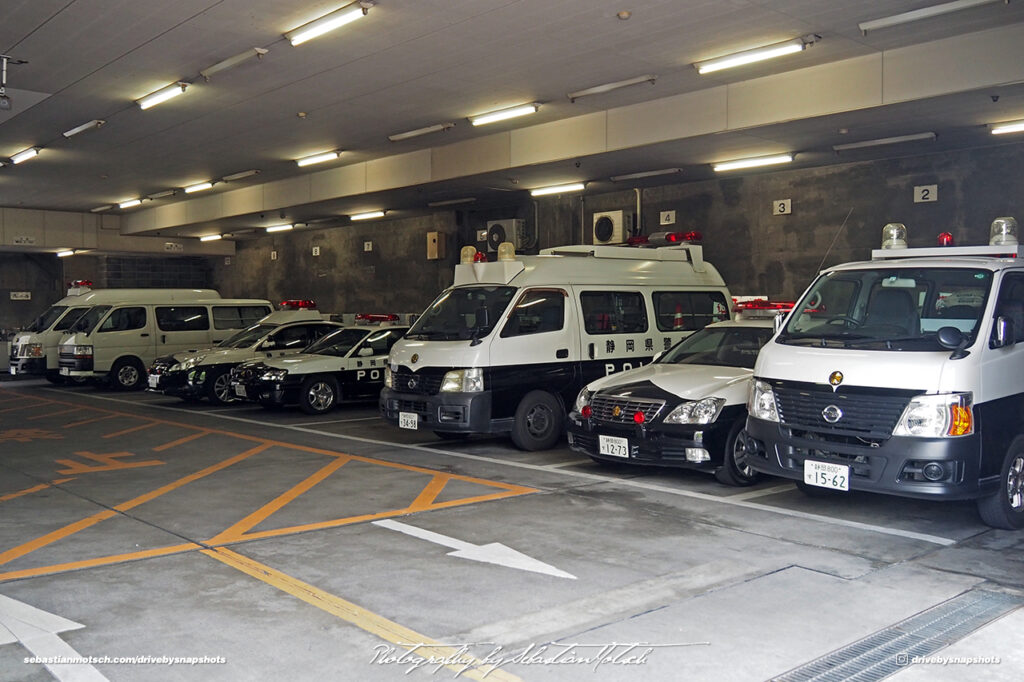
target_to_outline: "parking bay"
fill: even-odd
[[[45,680],[84,670],[23,663],[33,646],[99,657],[159,656],[222,657],[226,663],[173,667],[173,679],[399,679],[415,662],[405,651],[471,664],[464,676],[484,678],[489,660],[503,664],[489,679],[680,679],[770,679],[966,592],[993,591],[1016,596],[1024,586],[1024,543],[1017,533],[986,529],[969,503],[939,504],[854,493],[830,499],[806,499],[788,482],[769,479],[752,488],[726,488],[704,473],[600,466],[563,447],[539,453],[518,452],[502,437],[444,441],[431,433],[395,429],[376,418],[376,405],[348,405],[319,417],[243,404],[211,409],[149,393],[130,394],[21,381],[0,385],[0,596],[0,663],[0,680]],[[1014,611],[955,643],[977,656],[1001,656],[998,674],[1020,676],[1024,662],[999,649],[1001,630],[1021,613]],[[166,667],[97,662],[87,672],[109,680],[169,679]],[[83,627],[55,627],[47,648],[17,629],[49,623],[35,608]],[[633,652],[605,649],[611,644],[645,643]],[[434,668],[425,666],[413,675],[426,678]]]

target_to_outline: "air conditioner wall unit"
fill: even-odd
[[[487,252],[496,252],[500,244],[507,241],[512,243],[517,251],[529,246],[530,239],[526,229],[526,221],[522,219],[504,219],[487,221]]]
[[[628,237],[633,235],[634,227],[634,212],[630,210],[617,210],[615,211],[595,212],[593,216],[593,223],[592,230],[593,244],[618,244],[625,243]]]

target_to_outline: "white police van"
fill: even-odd
[[[872,252],[873,261],[843,264],[823,271],[797,302],[778,334],[762,350],[756,363],[748,408],[746,461],[754,470],[796,480],[804,492],[863,490],[923,499],[976,501],[982,520],[995,528],[1024,529],[1024,297],[1024,261],[1017,243],[1017,224],[1011,217],[992,222],[990,246],[907,248],[904,225],[886,225],[882,249]],[[952,241],[944,232],[939,244]]]
[[[516,256],[511,244],[500,245],[497,262],[479,262],[474,247],[464,247],[453,285],[440,294],[392,350],[380,401],[381,416],[404,429],[428,429],[445,438],[474,433],[510,433],[516,446],[527,451],[550,448],[559,440],[567,412],[582,386],[599,377],[648,363],[655,354],[710,323],[730,319],[730,294],[718,271],[704,260],[700,244],[644,248],[616,246],[568,246],[546,249],[536,256]],[[678,235],[668,235],[661,243],[679,240]]]

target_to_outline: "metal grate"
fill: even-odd
[[[865,390],[841,389],[834,393],[830,387],[806,384],[774,385],[777,405],[782,423],[792,427],[805,427],[826,435],[830,433],[862,436],[879,439],[889,438],[898,420],[914,392],[904,391]],[[823,409],[831,405],[841,408],[842,416],[836,424],[829,424],[822,416]]]
[[[967,635],[1024,603],[1024,599],[1015,595],[978,590],[974,590],[958,596],[912,617],[774,678],[772,682],[872,682],[886,678],[907,667],[910,660],[917,656],[926,656],[961,639]]]
[[[666,402],[662,400],[641,399],[630,397],[598,393],[591,399],[592,418],[597,421],[609,423],[634,423],[634,414],[638,411],[642,411],[646,422],[650,422],[661,410]],[[615,408],[619,408],[617,414]]]

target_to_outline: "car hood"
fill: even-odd
[[[673,364],[655,363],[607,376],[590,383],[587,388],[594,391],[610,391],[618,388],[641,383],[650,383],[670,393],[686,399],[696,399],[713,396],[729,398],[730,403],[745,402],[749,379],[753,373],[751,369],[725,366]]]

